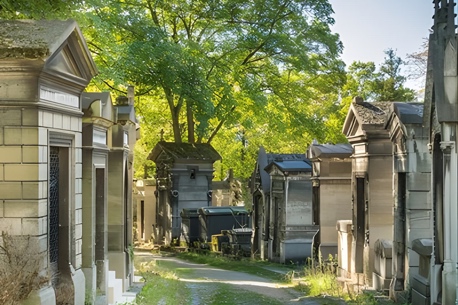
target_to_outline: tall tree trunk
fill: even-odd
[[[175,110],[177,109],[172,109],[172,124],[174,140],[175,143],[182,143],[180,127],[179,120],[179,112]]]
[[[187,100],[186,106],[188,134],[188,143],[190,143],[194,144],[195,142],[195,125],[193,117],[192,104],[192,102],[188,101]]]
[[[181,108],[182,104],[182,100],[180,97],[177,104],[175,107],[174,100],[174,96],[170,88],[164,86],[163,88],[169,107],[171,113],[172,125],[173,135],[175,144],[176,143],[182,143],[180,127],[179,119],[179,115]]]

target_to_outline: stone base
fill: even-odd
[[[32,292],[28,298],[20,303],[22,305],[56,305],[56,298],[54,290],[51,286],[40,289],[40,290]]]
[[[389,291],[391,280],[391,278],[385,278],[378,274],[374,272],[372,277],[372,281],[373,289],[377,290],[378,291]]]
[[[410,304],[421,305],[430,305],[430,298],[420,293],[414,289],[412,289],[411,292],[412,299],[412,303]]]
[[[74,295],[75,305],[84,305],[85,303],[86,292],[85,285],[85,279],[83,271],[79,269],[73,272],[72,278],[74,289]]]

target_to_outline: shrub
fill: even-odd
[[[40,273],[42,264],[44,258],[44,254],[39,254],[37,241],[29,236],[11,236],[6,232],[2,232],[0,239],[0,304],[7,305],[15,305],[29,296],[31,292],[38,289],[49,282],[49,276]]]

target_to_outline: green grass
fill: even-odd
[[[141,275],[146,283],[134,302],[125,305],[154,305],[158,304],[165,305],[183,305],[194,304],[217,305],[221,304],[234,305],[281,305],[282,303],[275,299],[267,296],[241,289],[233,285],[222,283],[208,283],[190,284],[177,279],[183,275],[192,273],[192,269],[188,268],[176,268],[174,262],[165,260],[149,260],[144,258],[135,261],[137,273]],[[219,266],[227,266],[229,262],[225,263],[219,262]],[[252,268],[251,271],[255,272],[256,268]],[[191,290],[190,285],[195,285]],[[217,262],[220,260],[211,260]],[[173,269],[173,272],[169,271]]]
[[[255,275],[279,282],[285,282],[290,280],[290,277],[284,275],[293,271],[298,266],[292,265],[284,265],[272,263],[265,261],[255,260],[247,258],[234,259],[210,253],[204,255],[191,252],[185,252],[178,254],[178,258],[196,263],[205,264],[222,269],[247,273],[250,274]],[[283,270],[283,273],[272,271],[265,268],[272,267],[276,269]]]
[[[205,264],[222,269],[243,272],[269,279],[275,282],[290,282],[296,284],[295,288],[301,291],[305,298],[313,300],[315,304],[328,305],[346,304],[351,305],[383,305],[394,304],[391,301],[380,299],[377,293],[365,292],[361,294],[355,294],[348,291],[344,291],[338,283],[334,271],[322,266],[311,266],[283,265],[245,258],[237,260],[209,253],[205,255],[188,252],[177,254],[178,258],[197,263]],[[177,268],[175,262],[164,260],[136,259],[136,268],[143,276],[146,283],[142,291],[132,305],[168,304],[179,305],[195,304],[216,305],[220,304],[281,305],[278,300],[250,291],[245,290],[229,284],[219,283],[188,283],[179,281],[178,277],[182,278],[187,277],[193,272],[193,268]],[[282,271],[282,274],[266,269],[271,268]]]
[[[154,259],[150,261],[136,261],[135,263],[137,271],[143,278],[145,284],[141,292],[137,296],[136,300],[131,305],[154,305],[159,304],[166,305],[170,304],[171,305],[185,304],[189,298],[190,292],[185,283],[179,281],[177,275],[169,270],[166,266],[159,266]]]
[[[310,297],[318,303],[325,305],[342,304],[341,300],[350,305],[385,305],[394,303],[388,300],[380,299],[376,298],[377,293],[365,292],[358,294],[344,290],[338,282],[336,275],[330,267],[324,266],[313,266],[307,265],[300,268],[296,265],[285,265],[245,258],[236,260],[211,253],[205,254],[200,254],[189,252],[185,252],[178,255],[179,258],[197,263],[206,264],[222,269],[243,272],[256,275],[279,282],[290,282],[294,280],[296,284],[295,288],[303,292],[305,296]],[[265,269],[271,267],[282,270],[284,274],[282,274]]]
[[[206,296],[206,305],[218,305],[222,304],[229,305],[257,305],[255,304],[264,305],[282,305],[283,303],[275,299],[259,294],[251,292],[236,288],[232,285],[226,284],[218,284],[218,289],[214,290],[212,294]]]

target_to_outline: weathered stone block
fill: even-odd
[[[21,145],[22,143],[22,130],[21,128],[9,127],[4,127],[4,144],[7,145]]]
[[[39,180],[39,164],[4,164],[4,177],[6,181],[34,181]],[[46,180],[46,175],[44,177],[45,179],[40,180]]]
[[[428,191],[407,191],[406,194],[406,207],[409,209],[420,209],[422,210],[427,209],[431,209],[432,205],[431,204],[431,193]]]
[[[71,129],[71,120],[69,115],[63,115],[62,120],[62,129],[69,130]]]
[[[421,173],[418,172],[414,173],[408,173],[407,176],[407,190],[425,191],[429,191],[431,187],[431,174],[429,173]]]
[[[3,108],[0,108],[0,124],[3,126],[20,126],[22,122],[22,116],[21,109],[17,108],[14,108],[7,107]]]
[[[40,126],[46,127],[50,127],[51,128],[53,124],[53,113],[46,111],[42,111],[41,119],[40,122]]]
[[[4,145],[38,145],[39,143],[38,128],[32,127],[23,127],[19,128],[13,127],[4,127]]]
[[[25,126],[38,126],[39,122],[39,114],[37,109],[26,108],[22,110],[22,125]]]
[[[21,182],[0,182],[0,198],[3,199],[21,199],[22,197],[22,187]]]
[[[47,204],[46,200],[36,201],[12,200],[4,200],[4,213],[5,217],[43,217],[47,215]]]
[[[79,179],[75,179],[75,193],[78,194],[82,193],[82,180],[81,178]]]
[[[44,180],[41,182],[23,182],[22,185],[22,198],[25,199],[40,199],[45,198],[44,194],[42,193]]]
[[[16,100],[21,100],[34,101],[38,95],[38,86],[30,84],[37,84],[37,74],[28,72],[24,73],[12,73],[9,71],[5,71],[0,78],[0,99],[9,101]],[[27,88],[27,90],[18,90],[18,88]]]
[[[80,148],[75,148],[75,163],[82,163],[82,149]]]
[[[70,128],[72,131],[79,132],[77,131],[81,132],[82,130],[82,126],[81,119],[77,117],[70,117]]]
[[[82,194],[75,194],[75,209],[81,209],[82,207]]]
[[[20,163],[21,161],[21,146],[0,146],[0,163]]]
[[[43,217],[39,218],[23,218],[22,221],[22,234],[25,235],[29,235],[33,236],[42,235],[47,233],[47,217]]]
[[[75,147],[80,148],[82,147],[82,133],[79,133],[75,134]]]
[[[54,113],[53,116],[53,127],[57,129],[62,129],[63,127],[63,115],[59,113]]]
[[[78,224],[76,225],[75,226],[75,239],[77,239],[77,240],[82,238],[82,224]]]
[[[39,146],[23,146],[22,149],[22,162],[27,163],[38,163],[39,161]]]
[[[77,256],[76,254],[75,261],[75,268],[77,269],[81,268],[82,264],[82,256],[83,255],[79,254]]]
[[[21,229],[21,218],[3,218],[0,222],[0,231],[4,231],[11,235],[20,235],[22,234]]]
[[[75,178],[77,179],[81,179],[82,177],[82,164],[75,164]]]
[[[39,132],[38,128],[30,127],[23,127],[22,130],[22,144],[27,145],[38,145],[40,144],[39,137]]]
[[[48,129],[46,128],[39,127],[38,130],[39,135],[38,133],[39,138],[38,145],[47,146],[48,144]]]
[[[75,210],[75,224],[81,224],[82,222],[82,209],[79,209]]]

